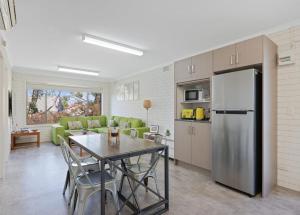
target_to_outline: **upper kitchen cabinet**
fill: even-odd
[[[191,81],[202,79],[206,79],[211,77],[213,73],[212,68],[212,52],[209,52],[201,54],[175,62],[174,71],[175,69],[175,82],[177,83]]]
[[[192,57],[192,75],[194,80],[201,79],[205,79],[209,78],[213,75],[212,64],[212,52],[209,52],[201,54]]]
[[[235,59],[236,67],[243,67],[251,65],[260,64],[263,62],[263,39],[260,35],[260,37],[253,38],[236,44],[236,54]]]
[[[226,70],[230,69],[235,68],[235,62],[236,46],[234,45],[230,45],[213,51],[213,71],[219,71]]]
[[[260,36],[244,41],[231,45],[213,51],[213,70],[214,72],[227,70],[242,67],[244,67],[257,64],[261,64],[263,61],[263,36]]]
[[[175,76],[175,81],[176,83],[181,82],[190,81],[192,78],[191,66],[192,62],[191,58],[188,58],[175,62],[174,66]]]

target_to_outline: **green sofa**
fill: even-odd
[[[98,133],[107,133],[109,124],[109,120],[106,116],[102,115],[103,116],[91,116],[83,117],[85,116],[75,117],[63,117],[60,119],[58,124],[56,124],[52,125],[52,129],[51,134],[52,143],[59,146],[58,135],[62,136],[66,138],[70,135],[70,131],[68,127],[68,122],[71,121],[80,121],[83,127],[83,129],[91,131]],[[141,119],[125,117],[117,116],[113,116],[109,119],[113,122],[114,126],[118,126],[125,123],[129,126],[126,128],[121,129],[121,133],[125,134],[126,135],[130,135],[130,130],[131,128],[135,128],[137,130],[137,134],[139,138],[143,138],[143,134],[146,132],[149,132],[149,128],[144,126],[146,125],[145,124]],[[101,126],[102,127],[89,129],[87,123],[88,125],[87,120],[99,120]]]
[[[109,119],[116,122],[116,125],[114,126],[121,126],[119,125],[123,123],[121,122],[125,122],[128,123],[129,127],[130,128],[127,128],[121,129],[121,133],[125,134],[126,135],[130,135],[130,129],[133,128],[137,130],[137,134],[138,138],[143,138],[143,134],[150,131],[149,127],[146,127],[145,123],[140,119],[136,118],[125,117],[119,116],[113,116]]]

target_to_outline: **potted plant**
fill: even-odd
[[[171,135],[171,133],[169,129],[166,129],[165,133],[165,137],[166,135],[167,137]]]

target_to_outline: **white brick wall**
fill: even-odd
[[[51,125],[35,125],[37,126],[32,125],[30,126],[26,125],[26,82],[44,84],[51,84],[66,86],[70,85],[71,86],[76,86],[80,87],[85,86],[89,88],[103,88],[102,94],[103,98],[103,114],[108,115],[110,112],[110,99],[109,84],[95,81],[66,78],[58,77],[43,75],[35,75],[15,72],[13,74],[12,88],[13,90],[13,114],[14,126],[17,122],[19,128],[25,127],[36,128],[41,131],[41,142],[49,142],[51,139]]]
[[[165,132],[166,129],[169,129],[171,133],[171,139],[173,139],[174,131],[174,72],[173,65],[170,65],[168,71],[163,71],[163,68],[155,69],[147,72],[132,76],[129,78],[121,80],[117,82],[112,85],[111,94],[111,114],[114,115],[128,116],[140,118],[146,121],[146,111],[143,107],[143,99],[151,99],[153,107],[149,111],[149,125],[153,124],[160,126],[160,132]],[[117,101],[116,96],[116,86],[122,83],[136,80],[140,80],[140,96],[139,100],[135,101]]]
[[[291,65],[278,67],[278,185],[299,191],[300,191],[300,27],[294,27],[289,29],[271,34],[269,36],[278,46],[278,51],[280,52],[292,49],[295,54],[295,64]]]

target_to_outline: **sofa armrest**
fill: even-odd
[[[137,130],[137,134],[138,138],[143,138],[143,136],[145,132],[149,132],[150,130],[150,128],[148,127],[141,127],[137,128],[134,128]]]
[[[55,125],[52,125],[51,131],[51,135],[52,143],[56,145],[59,145],[59,141],[58,136],[59,135],[63,137],[64,137],[65,131],[64,127],[58,124],[53,124]]]

